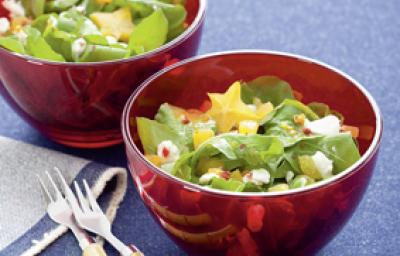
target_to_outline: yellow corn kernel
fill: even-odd
[[[256,134],[258,129],[259,125],[258,123],[254,121],[247,120],[245,121],[241,121],[239,124],[239,129],[238,129],[240,134],[248,135],[255,134]]]
[[[287,184],[281,183],[283,184],[278,184],[273,186],[269,188],[268,189],[269,192],[273,192],[284,191],[289,189],[289,186]]]
[[[223,165],[223,163],[221,160],[214,158],[213,158],[204,157],[200,158],[196,169],[196,173],[199,175],[201,175],[207,173],[210,168],[218,168],[222,169]]]
[[[210,138],[212,138],[215,134],[213,130],[209,129],[198,129],[193,132],[193,143],[196,150],[203,142],[204,142]]]
[[[293,118],[294,122],[299,125],[303,126],[305,122],[306,117],[305,116],[303,113],[302,114],[294,115]]]
[[[164,160],[160,157],[157,155],[145,155],[146,159],[150,161],[153,164],[158,167],[160,167],[164,162]]]
[[[287,131],[290,131],[294,129],[294,128],[285,122],[281,122],[280,125],[281,128]]]

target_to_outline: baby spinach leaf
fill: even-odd
[[[191,126],[182,124],[182,123],[175,115],[172,109],[168,103],[163,103],[160,107],[154,119],[161,123],[166,125],[174,131],[181,136],[182,142],[183,140],[185,144],[189,149],[193,149],[193,138],[192,140],[193,129]]]
[[[242,191],[245,192],[261,192],[265,190],[260,186],[255,185],[254,183],[248,182],[249,183],[245,183],[245,185]]]
[[[89,15],[94,12],[100,11],[103,9],[104,5],[97,2],[97,0],[84,0],[78,5],[85,10],[85,14],[88,15]],[[113,11],[115,9],[110,9],[109,12]],[[111,6],[112,4],[113,3],[109,4]]]
[[[170,140],[182,150],[183,146],[182,147],[180,136],[168,126],[160,123],[156,121],[141,117],[136,118],[138,134],[140,138],[145,154],[157,154],[157,147],[162,141],[166,140]]]
[[[107,40],[104,36],[96,34],[92,34],[88,35],[85,35],[84,38],[89,44],[99,45],[108,46],[109,44]]]
[[[57,12],[63,11],[66,10],[79,2],[81,0],[55,0],[51,1],[47,1],[45,4],[45,9],[46,13]]]
[[[326,155],[329,159],[333,161],[334,173],[339,173],[346,169],[356,162],[360,157],[359,151],[353,139],[350,134],[344,133],[334,136],[327,136],[323,137],[311,138],[304,140],[300,141],[296,144],[286,150],[285,155],[285,159],[289,162],[293,169],[297,173],[301,173],[301,170],[299,166],[298,159],[299,156],[308,155],[314,155],[318,151],[320,151]]]
[[[189,165],[191,157],[193,156],[193,152],[189,152],[191,153],[186,153],[181,155],[179,159],[177,160],[172,169],[171,174],[185,180],[189,181],[193,181],[193,171],[190,165]]]
[[[38,17],[31,23],[31,26],[37,29],[38,29],[43,35],[44,31],[48,25],[48,21],[51,15],[52,16],[55,18],[57,18],[58,17],[54,14],[50,14],[52,15],[45,14]]]
[[[22,0],[21,2],[25,10],[25,11],[29,16],[38,17],[44,13],[45,7],[45,0]]]
[[[224,163],[225,169],[231,170],[237,168],[248,169],[264,167],[268,166],[270,168],[276,168],[278,159],[283,155],[283,145],[277,138],[268,136],[258,135],[223,134],[212,138],[203,143],[196,151],[191,162],[192,167],[196,167],[200,158],[204,157],[208,157],[208,158],[219,155],[219,157]]]
[[[182,3],[174,3],[173,5],[171,1],[144,0],[143,0],[127,0],[127,1],[131,7],[133,13],[133,17],[137,17],[144,18],[150,15],[155,11],[162,10],[165,16],[168,21],[168,32],[167,37],[168,41],[173,39],[184,31],[185,29],[183,25],[186,19],[187,15],[187,11]]]
[[[118,47],[107,46],[99,45],[88,45],[85,50],[84,52],[79,59],[79,62],[95,62],[113,60],[118,59],[122,59],[129,55],[129,50]]]
[[[17,38],[11,37],[0,37],[0,46],[6,49],[20,54],[24,54],[25,52],[24,46],[23,45]]]
[[[217,189],[228,191],[232,191],[237,192],[243,191],[245,184],[239,181],[230,179],[231,180],[227,180],[220,178],[213,178],[211,183],[211,187]]]
[[[97,34],[98,35],[102,35],[97,27],[92,21],[92,20],[86,17],[82,14],[77,11],[77,10],[73,8],[69,10],[61,13],[60,14],[56,23],[57,28],[66,32],[72,33],[78,36],[93,35]]]
[[[291,88],[289,84],[283,80],[277,77],[273,76],[261,76],[251,81],[242,83],[241,92],[241,96],[243,101],[248,104],[253,104],[254,98],[258,98],[263,102],[271,102],[275,107],[281,103],[286,99],[294,99],[293,93]]]
[[[145,51],[150,51],[157,48],[161,46],[166,42],[168,30],[168,21],[165,16],[162,10],[157,10],[147,17],[142,20],[134,29],[130,37],[129,44],[129,49],[133,49],[142,45]]]
[[[308,107],[312,110],[321,118],[322,118],[329,115],[334,115],[338,117],[341,121],[342,123],[344,120],[344,116],[338,112],[334,110],[331,110],[329,106],[323,103],[316,102],[312,102],[308,104]]]
[[[181,5],[171,5],[162,9],[168,21],[169,26],[169,30],[173,30],[177,28],[181,25],[183,24],[186,19],[187,13],[185,7]]]
[[[319,118],[312,110],[302,103],[298,101],[289,99],[285,99],[270,115],[266,120],[266,122],[264,125],[265,135],[277,136],[284,143],[285,147],[291,146],[301,140],[307,138],[302,131],[302,126],[295,123],[294,118],[295,115],[303,114],[310,120],[315,120]]]
[[[72,54],[72,50],[71,46],[73,42],[77,37],[72,34],[59,30],[53,27],[51,31],[47,31],[47,32],[44,38],[45,38],[46,42],[51,46],[53,50],[60,54],[68,61],[73,61]]]
[[[184,32],[186,29],[184,25],[183,26],[183,22],[181,25],[176,27],[177,28],[170,29],[167,36],[167,41],[170,41],[174,39]]]
[[[41,35],[40,31],[32,27],[27,27],[25,28],[25,32],[27,35],[27,40],[26,49],[32,56],[43,59],[57,61],[65,61],[64,57],[53,50],[51,47],[45,40]]]

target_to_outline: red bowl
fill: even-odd
[[[213,54],[189,59],[167,68],[154,75],[141,85],[130,98],[124,110],[122,128],[130,170],[141,197],[158,223],[177,244],[190,255],[309,255],[317,252],[337,234],[354,212],[366,189],[376,162],[382,131],[382,122],[378,107],[368,92],[356,81],[344,73],[328,65],[312,59],[285,53],[261,51],[240,51]],[[212,190],[179,179],[157,168],[144,158],[136,130],[135,117],[142,116],[153,118],[160,104],[167,102],[186,108],[198,108],[206,97],[206,92],[223,92],[236,80],[249,80],[265,74],[275,75],[289,82],[294,89],[302,93],[304,102],[318,101],[326,103],[345,115],[346,124],[358,126],[360,130],[359,146],[363,157],[348,169],[333,177],[304,188],[281,192],[243,193]]]
[[[108,146],[122,142],[122,137],[120,131],[120,117],[125,103],[133,91],[147,78],[164,67],[183,59],[194,56],[199,46],[206,9],[206,0],[187,0],[186,8],[188,12],[187,21],[189,27],[183,34],[167,44],[151,52],[138,56],[121,60],[92,63],[64,63],[47,61],[27,56],[20,55],[0,48],[0,92],[14,109],[28,122],[49,138],[59,143],[75,147],[94,148]],[[0,1],[0,16],[7,15],[2,6]]]

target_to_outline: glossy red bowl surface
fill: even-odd
[[[206,0],[187,0],[186,8],[188,12],[187,21],[189,27],[183,34],[167,44],[155,50],[145,54],[121,60],[92,63],[64,63],[41,60],[28,56],[20,55],[0,48],[0,92],[14,109],[28,122],[49,138],[59,143],[75,147],[92,148],[108,146],[122,142],[122,137],[120,131],[120,118],[125,103],[134,90],[147,78],[164,67],[196,54],[200,41],[205,16]],[[0,16],[7,15],[0,3]]]
[[[357,82],[345,74],[330,66],[309,58],[284,53],[260,51],[241,51],[235,52],[218,53],[186,60],[165,69],[152,76],[132,95],[125,108],[123,116],[123,133],[130,170],[141,197],[156,220],[175,242],[190,255],[312,255],[320,249],[337,234],[354,212],[366,189],[375,165],[382,131],[382,122],[377,105],[368,92]],[[360,130],[359,142],[362,158],[347,170],[331,178],[307,187],[283,192],[243,193],[212,190],[179,179],[157,168],[144,158],[136,129],[135,117],[142,116],[153,118],[160,104],[167,102],[185,108],[198,108],[206,97],[206,92],[223,92],[236,80],[249,80],[265,74],[275,75],[289,82],[293,88],[304,95],[303,102],[317,101],[326,103],[343,114],[346,119],[346,124],[358,126]]]

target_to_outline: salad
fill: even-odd
[[[288,83],[276,77],[270,76],[263,76],[249,82],[239,81],[233,83],[225,93],[208,93],[209,100],[205,101],[199,109],[185,109],[165,103],[160,106],[154,120],[143,117],[136,117],[138,133],[146,158],[152,163],[166,172],[190,182],[215,189],[240,192],[255,192],[280,191],[303,187],[328,178],[345,170],[359,159],[360,155],[356,141],[359,128],[342,124],[345,120],[341,114],[329,108],[326,104],[313,102],[307,105],[299,101],[301,94],[292,90]]]
[[[157,48],[172,40],[182,33],[187,27],[186,21],[187,12],[184,6],[184,0],[34,0],[23,0],[19,3],[15,0],[5,0],[1,3],[9,13],[9,19],[4,17],[0,18],[0,46],[16,53],[28,55],[41,59],[64,62],[96,62],[127,58],[147,52]]]

